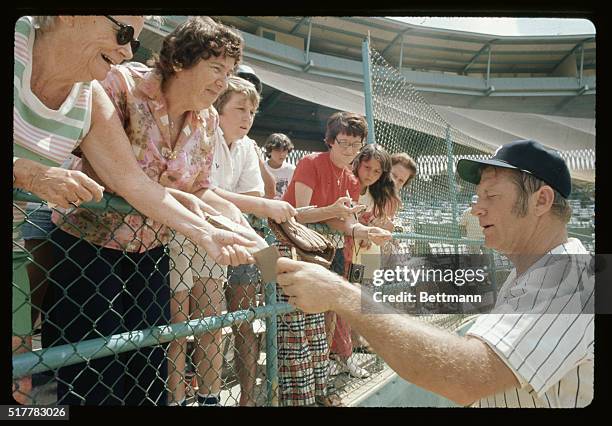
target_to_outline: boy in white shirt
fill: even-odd
[[[259,163],[260,171],[264,184],[266,198],[277,199],[274,197],[275,191],[275,181],[274,176],[265,166],[265,159],[256,142],[252,139],[248,138],[253,144],[259,156]],[[235,75],[253,83],[259,95],[262,96],[263,85],[260,79],[252,68],[245,64],[240,64],[235,71]]]
[[[248,203],[258,203],[262,205],[261,214],[256,210],[250,211],[261,217],[276,217],[275,210],[291,211],[292,216],[297,212],[284,201],[261,198],[264,194],[264,185],[259,166],[259,157],[254,143],[247,135],[252,125],[259,103],[260,98],[255,86],[248,81],[239,77],[229,77],[228,87],[219,97],[214,105],[219,113],[220,123],[216,136],[211,178],[213,183],[217,188],[233,194],[237,198],[232,200],[244,213],[248,211],[245,199],[249,199]],[[236,369],[241,387],[239,402],[241,406],[255,405],[254,390],[259,353],[256,336],[250,323],[245,322],[234,327]],[[255,265],[241,265],[237,267],[228,268],[227,274],[228,280],[225,294],[229,311],[242,310],[254,306],[260,280],[259,271]],[[215,385],[209,395],[201,395],[211,401],[217,396],[221,382],[219,373],[213,377]]]
[[[289,153],[293,151],[294,147],[289,137],[281,133],[273,133],[267,138],[265,145],[266,156],[268,160],[265,164],[268,171],[272,173],[276,181],[276,191],[274,199],[281,199],[289,184],[295,170],[295,166],[285,161]]]

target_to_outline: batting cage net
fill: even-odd
[[[390,65],[373,46],[369,44],[371,95],[375,137],[375,142],[383,146],[390,154],[405,153],[414,159],[418,172],[415,178],[401,193],[404,202],[397,218],[397,225],[402,231],[416,234],[417,239],[403,241],[412,246],[412,254],[439,252],[468,253],[469,245],[456,240],[466,236],[471,219],[468,211],[476,186],[461,179],[455,170],[459,159],[485,159],[493,155],[495,147],[484,143],[452,127],[403,76],[398,69]],[[573,209],[573,215],[569,225],[570,236],[577,236],[590,251],[594,252],[594,184],[574,180],[570,203]],[[595,155],[593,150],[560,151],[571,170],[595,170]],[[467,235],[472,238],[476,235]]]

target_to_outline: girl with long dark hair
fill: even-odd
[[[393,230],[392,218],[399,209],[401,202],[391,175],[392,164],[391,157],[382,146],[375,144],[369,144],[362,147],[352,163],[352,170],[355,177],[359,180],[360,190],[359,205],[365,205],[366,209],[358,217],[360,223],[369,226],[376,226],[391,231]],[[361,367],[353,356],[353,340],[356,336],[351,337],[351,328],[338,316],[331,351],[336,362],[332,364],[332,374],[346,371],[351,375],[358,378],[364,378],[369,376],[368,371]],[[362,264],[363,255],[368,254],[372,258],[381,253],[380,248],[359,238],[355,239],[349,236],[346,240],[344,248],[345,266],[345,272],[349,271],[351,263]]]

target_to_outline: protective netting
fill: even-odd
[[[398,216],[397,224],[403,231],[413,233],[420,238],[404,241],[403,246],[412,248],[411,254],[446,253],[468,253],[470,245],[443,239],[456,239],[462,237],[462,224],[472,219],[465,212],[469,208],[471,198],[475,193],[474,185],[460,179],[456,171],[457,162],[462,158],[481,159],[490,157],[493,153],[493,147],[463,133],[449,125],[446,121],[401,74],[396,68],[390,65],[374,47],[370,45],[371,94],[375,132],[375,142],[381,145],[390,153],[405,152],[417,162],[418,175],[403,193],[403,207]],[[573,208],[573,215],[569,225],[570,236],[577,236],[590,251],[594,252],[594,187],[575,182],[570,202]],[[570,168],[594,168],[594,152],[560,152],[569,162]],[[496,254],[496,260],[502,268],[508,267],[507,260]]]

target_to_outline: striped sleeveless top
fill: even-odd
[[[58,110],[54,110],[45,106],[31,91],[32,55],[35,33],[31,17],[21,17],[15,25],[14,64],[14,127],[13,131],[14,145],[14,155],[18,157],[26,157],[50,165],[60,165],[78,145],[89,130],[92,110],[92,97],[91,82],[80,82],[75,84],[70,93]]]
[[[31,17],[26,16],[19,19],[15,26],[14,57],[14,87],[13,152],[14,157],[30,159],[51,166],[60,166],[78,145],[89,130],[92,110],[92,91],[91,82],[80,82],[75,84],[70,93],[58,110],[54,110],[45,106],[31,91],[32,55],[35,36],[35,31]],[[13,250],[20,251],[23,246],[19,230],[24,218],[25,203],[19,202],[13,204]]]

